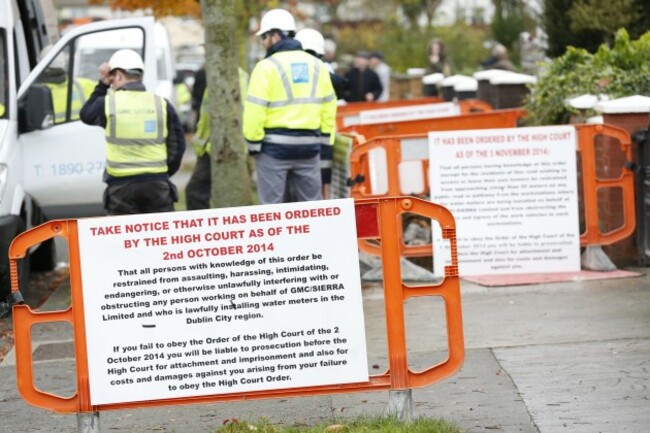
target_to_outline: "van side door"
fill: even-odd
[[[108,61],[114,51],[124,48],[134,49],[142,55],[145,64],[144,83],[148,89],[155,89],[157,78],[153,17],[102,21],[78,27],[65,34],[43,57],[21,86],[18,93],[19,119],[19,141],[23,154],[24,189],[44,213],[47,219],[79,217],[104,214],[102,199],[104,187],[102,180],[105,163],[105,144],[104,129],[98,126],[89,126],[79,121],[79,111],[94,89],[99,77],[98,69],[101,63]]]

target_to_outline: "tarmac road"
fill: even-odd
[[[444,418],[455,422],[468,432],[615,433],[627,432],[647,433],[650,429],[650,268],[643,268],[641,277],[495,288],[487,288],[466,282],[462,283],[466,359],[461,371],[445,381],[413,392],[416,415]],[[167,407],[102,412],[100,419],[103,432],[211,432],[226,419],[255,420],[263,416],[275,423],[310,424],[367,414],[381,415],[387,407],[388,392]],[[41,325],[33,329],[35,382],[42,390],[70,396],[74,391],[74,363],[70,328],[62,325]],[[27,405],[17,393],[12,353],[0,365],[0,432],[77,432],[76,416],[56,414]],[[444,311],[441,301],[433,298],[406,303],[409,363],[414,370],[442,360],[446,337],[443,323]],[[364,287],[364,310],[370,374],[382,373],[387,364],[382,286]],[[48,301],[43,309],[61,309],[70,303],[67,285],[62,285]]]

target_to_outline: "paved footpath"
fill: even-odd
[[[456,422],[467,432],[594,433],[650,432],[650,269],[643,267],[641,277],[633,278],[497,288],[488,288],[462,282],[466,359],[460,372],[443,382],[413,392],[416,415],[444,418]],[[264,417],[275,423],[310,424],[367,414],[380,415],[387,408],[388,392],[371,393],[112,411],[103,412],[100,417],[101,431],[119,433],[162,432],[194,433],[211,432],[226,419],[255,420]],[[36,385],[42,390],[70,396],[74,391],[74,367],[70,328],[63,325],[40,325],[33,330]],[[27,405],[16,392],[14,361],[10,354],[0,366],[0,432],[77,432],[76,416],[56,414]],[[440,299],[408,300],[406,305],[409,363],[415,369],[435,363],[443,358],[446,338],[443,322],[444,310]],[[387,365],[382,287],[365,287],[364,304],[370,374],[381,373]],[[59,309],[69,303],[69,293],[64,286],[47,303],[44,309]]]

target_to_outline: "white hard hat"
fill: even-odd
[[[294,18],[289,12],[283,9],[273,9],[264,14],[261,20],[260,28],[256,35],[259,36],[271,30],[276,29],[287,32],[292,31],[296,32],[296,26]]]
[[[111,57],[108,63],[111,71],[115,69],[132,70],[138,69],[144,72],[144,65],[142,59],[138,53],[130,49],[122,49],[115,52]]]
[[[302,29],[296,33],[295,37],[301,44],[304,51],[310,50],[321,56],[325,54],[325,44],[324,39],[321,33],[316,30],[312,29]]]

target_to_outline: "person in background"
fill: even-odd
[[[68,73],[67,56],[63,51],[54,58],[42,73],[39,78],[41,83],[45,85],[51,91],[54,115],[54,123],[61,123],[66,121],[67,112],[68,90]],[[70,121],[79,120],[79,112],[89,97],[93,90],[95,85],[95,81],[82,77],[76,77],[72,83],[72,94],[70,110]],[[40,59],[42,60],[52,48],[52,45],[47,45],[41,50]]]
[[[388,101],[390,93],[389,92],[391,69],[384,61],[383,53],[376,51],[370,54],[369,67],[378,75],[383,89],[381,94],[377,99],[378,102]]]
[[[211,187],[211,151],[210,134],[211,136],[209,109],[209,96],[206,88],[201,99],[200,114],[197,124],[196,130],[192,142],[197,159],[194,169],[185,189],[187,210],[207,209],[210,208]],[[243,102],[248,82],[248,75],[243,69],[239,68],[240,96]]]
[[[195,127],[195,121],[191,119],[192,115],[191,106],[192,98],[190,89],[184,80],[180,77],[176,77],[174,80],[174,89],[175,93],[177,114],[178,114],[185,131],[190,132],[194,131]]]
[[[323,60],[325,63],[330,65],[333,71],[338,73],[338,65],[336,61],[336,53],[337,45],[335,41],[331,39],[327,38],[324,41],[324,53]]]
[[[202,99],[206,89],[206,74],[205,65],[197,70],[194,76],[194,83],[192,87],[191,98],[191,108],[194,118],[195,123],[198,123],[200,116],[200,112],[202,103]]]
[[[325,40],[319,31],[312,29],[302,29],[296,33],[295,39],[301,43],[303,50],[321,60],[323,60],[325,52]],[[332,171],[333,143],[321,143],[321,179],[323,190],[323,197],[327,197],[330,183],[331,185]],[[347,85],[347,79],[336,74],[328,63],[325,63],[329,71],[331,80],[338,100],[341,99],[344,91]]]
[[[452,69],[447,57],[445,46],[442,40],[434,37],[431,41],[428,47],[428,63],[427,74],[437,73],[441,73],[446,76],[451,75]]]
[[[251,75],[244,108],[243,121],[244,136],[248,144],[249,154],[256,156],[257,189],[260,204],[282,203],[288,188],[293,192],[297,201],[322,200],[320,161],[321,144],[333,142],[336,111],[336,98],[328,70],[323,62],[303,50],[300,42],[294,39],[296,28],[294,17],[287,11],[282,9],[272,9],[263,16],[257,34],[267,52],[266,57],[255,65]]]
[[[139,54],[129,49],[123,49],[115,52],[110,59],[99,67],[100,79],[90,97],[81,109],[80,118],[86,124],[99,126],[105,129],[106,143],[106,168],[103,179],[107,184],[104,194],[104,205],[109,215],[163,212],[173,211],[177,195],[176,188],[169,178],[179,170],[186,143],[182,127],[173,106],[165,99],[147,90],[142,82],[144,64]]]
[[[510,71],[515,71],[515,68],[513,64],[509,59],[507,49],[504,45],[497,43],[493,48],[492,52],[492,56],[482,63],[483,69],[498,69]]]
[[[323,61],[329,72],[336,95],[338,100],[343,98],[343,94],[348,84],[346,79],[336,73],[331,63],[325,60],[325,40],[321,33],[313,29],[302,29],[296,33],[295,39],[301,43],[303,50],[319,59]]]
[[[344,94],[344,99],[348,102],[356,102],[365,101],[372,102],[377,100],[381,94],[383,89],[382,85],[378,76],[374,71],[369,68],[369,62],[370,54],[364,51],[360,51],[355,54],[352,68],[346,73],[345,77],[349,82],[348,87]]]

